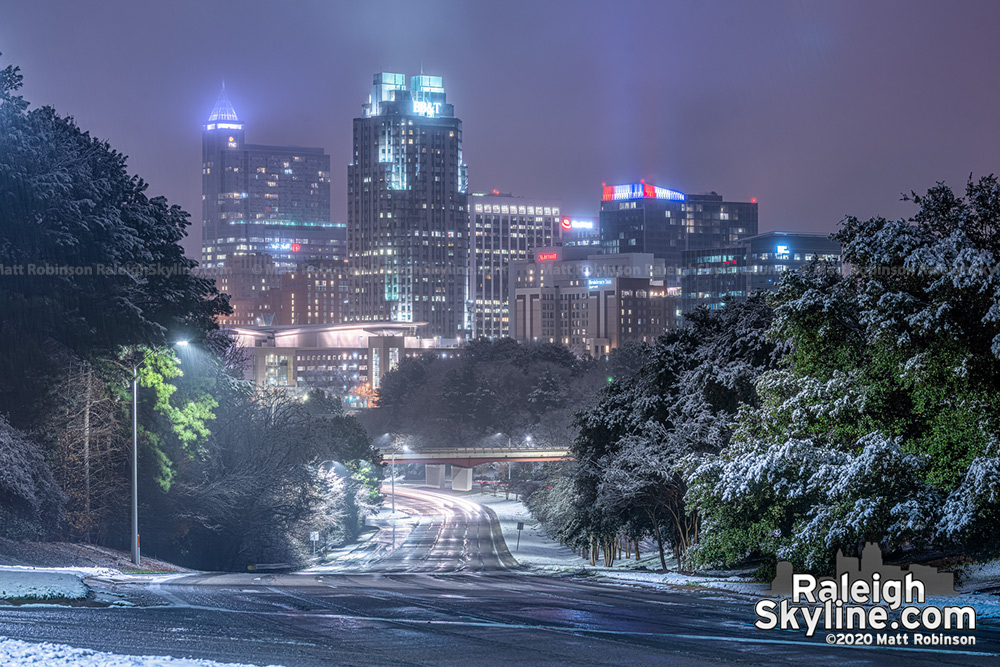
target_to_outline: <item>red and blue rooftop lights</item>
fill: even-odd
[[[615,201],[641,199],[653,199],[683,201],[686,197],[683,193],[665,188],[654,186],[643,182],[632,184],[603,186],[602,201]]]

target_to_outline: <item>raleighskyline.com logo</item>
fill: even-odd
[[[770,592],[781,599],[766,598],[755,604],[757,619],[754,624],[760,630],[804,630],[806,637],[813,637],[819,631],[827,632],[826,643],[832,645],[858,645],[931,647],[975,645],[976,611],[972,606],[927,605],[928,594],[937,597],[955,596],[954,575],[927,566],[913,565],[906,568],[884,564],[879,545],[870,543],[863,548],[861,559],[846,557],[838,550],[835,577],[818,578],[812,575],[795,573],[787,560],[779,562]]]

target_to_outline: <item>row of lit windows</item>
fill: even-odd
[[[479,213],[495,213],[508,214],[531,215],[558,216],[560,209],[552,207],[541,207],[522,205],[515,206],[504,204],[500,205],[496,204],[480,204],[478,203],[474,205],[474,212]]]

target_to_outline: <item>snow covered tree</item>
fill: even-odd
[[[564,347],[557,345],[521,345],[511,339],[471,341],[461,352],[446,359],[433,355],[404,361],[384,378],[378,394],[379,411],[371,419],[371,431],[407,434],[413,442],[432,441],[438,446],[496,445],[508,437],[521,443],[528,434],[538,444],[565,445],[569,440],[574,407],[587,403],[601,381],[599,374],[592,373],[598,362],[580,362]]]
[[[766,568],[782,557],[819,572],[830,571],[837,548],[853,554],[865,540],[881,542],[883,549],[906,548],[913,559],[933,548],[980,555],[1000,547],[997,435],[1000,425],[1000,195],[995,176],[968,182],[964,198],[940,183],[925,194],[907,196],[919,209],[910,220],[847,219],[837,236],[852,272],[843,278],[818,265],[785,277],[772,299],[776,319],[769,335],[788,346],[788,366],[759,380],[760,408],[742,410],[733,443],[719,455],[704,458],[692,473],[690,499],[705,512],[704,538],[695,556],[703,562],[732,563],[759,557]]]
[[[610,380],[598,404],[578,416],[579,433],[574,444],[576,511],[561,529],[561,536],[576,544],[622,535],[651,535],[659,545],[661,566],[666,568],[665,548],[670,546],[680,568],[685,566],[685,552],[699,540],[701,518],[686,502],[687,484],[685,471],[693,458],[719,451],[727,445],[730,435],[729,425],[740,405],[755,402],[754,382],[761,373],[774,365],[781,352],[766,336],[771,320],[771,312],[761,297],[753,297],[744,303],[732,304],[717,312],[700,311],[691,315],[689,327],[666,333],[649,351],[647,359],[635,376]]]
[[[718,455],[705,456],[690,477],[689,499],[705,516],[702,540],[693,557],[699,563],[729,566],[755,560],[762,561],[761,577],[771,576],[775,558],[791,560],[797,566],[824,573],[833,565],[830,557],[838,548],[852,554],[867,541],[880,542],[888,551],[910,541],[928,539],[934,528],[934,507],[942,500],[920,479],[927,460],[902,452],[899,441],[874,432],[859,437],[855,428],[865,407],[862,389],[855,378],[837,371],[828,382],[782,369],[763,374],[756,387],[762,403],[757,409],[746,407],[741,411],[731,444]]]
[[[40,447],[29,438],[27,434],[11,426],[6,419],[0,416],[0,535],[7,538],[20,539],[37,539],[51,533],[59,524],[63,517],[62,513],[65,496],[59,488],[46,462]]]
[[[195,336],[216,328],[213,317],[229,308],[210,280],[192,274],[196,262],[184,257],[180,243],[190,223],[187,214],[161,197],[148,197],[146,182],[128,172],[125,157],[49,107],[33,109],[17,94],[22,79],[16,67],[6,67],[0,76],[0,265],[10,272],[0,283],[0,332],[6,343],[0,350],[0,364],[6,371],[0,381],[0,411],[9,412],[14,424],[27,425],[42,409],[40,398],[57,367],[51,349],[67,349],[83,359],[114,355],[122,345],[162,345],[181,331]]]

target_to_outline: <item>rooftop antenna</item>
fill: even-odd
[[[423,75],[424,73],[422,59],[420,61],[420,74]]]

